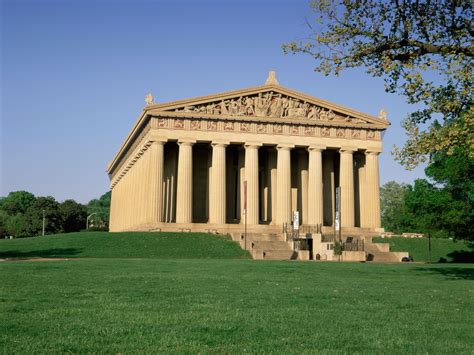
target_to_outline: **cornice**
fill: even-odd
[[[308,95],[295,90],[278,85],[264,85],[254,87],[197,97],[159,104],[148,105],[143,110],[150,113],[155,113],[156,111],[173,110],[182,106],[203,104],[210,101],[216,101],[229,99],[235,97],[262,93],[268,91],[273,91],[300,99],[328,109],[340,112],[343,114],[370,121],[374,124],[380,125],[386,128],[390,125],[389,121],[378,117],[355,110],[350,108]]]
[[[286,124],[308,125],[317,126],[347,127],[350,128],[362,128],[378,130],[385,130],[386,126],[379,124],[371,124],[355,123],[343,121],[317,120],[312,120],[301,118],[276,118],[268,117],[246,116],[217,115],[191,112],[159,111],[149,111],[148,113],[151,117],[156,118],[164,117],[171,118],[199,119],[216,120],[227,120],[237,122],[279,123]]]

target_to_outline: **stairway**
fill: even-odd
[[[253,259],[260,260],[289,260],[297,258],[297,253],[292,250],[289,243],[284,240],[283,234],[279,233],[248,233],[246,242],[244,236],[240,234],[238,240],[242,248],[246,248],[251,254]],[[233,235],[234,241],[236,239]]]
[[[403,257],[408,257],[410,253],[406,252],[394,252],[390,251],[390,243],[365,243],[365,250],[367,255],[366,260],[372,262],[401,262]]]
[[[254,260],[293,260],[298,259],[302,260],[309,260],[309,253],[306,259],[303,253],[306,251],[293,251],[291,247],[291,243],[286,241],[283,233],[247,233],[246,239],[243,233],[232,233],[233,240],[239,243],[242,248],[248,250]],[[349,261],[354,261],[385,262],[390,263],[401,262],[403,257],[407,257],[410,255],[406,252],[394,252],[390,251],[390,244],[386,243],[372,243],[372,237],[365,238],[364,248],[359,251],[344,251],[344,260]],[[327,258],[327,260],[336,260]]]

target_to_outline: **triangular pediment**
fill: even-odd
[[[190,115],[194,114],[225,117],[255,117],[261,119],[267,118],[274,120],[282,119],[299,121],[303,120],[319,122],[345,122],[351,125],[372,125],[384,128],[390,124],[385,117],[377,117],[366,114],[288,89],[278,85],[266,85],[257,87],[190,99],[160,104],[149,105],[146,110],[153,114],[161,112],[169,113],[174,112],[178,115]]]

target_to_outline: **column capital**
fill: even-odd
[[[147,133],[146,137],[148,137],[148,140],[153,141],[164,141],[164,142],[168,141],[168,139],[164,134],[163,136],[163,132],[158,130],[151,130]]]
[[[180,138],[177,142],[178,145],[192,145],[196,143],[196,140],[187,138]]]
[[[253,149],[257,149],[263,145],[262,143],[258,142],[245,142],[244,146],[245,146],[246,149],[250,149],[249,148]]]
[[[341,153],[345,153],[352,154],[357,151],[357,148],[351,147],[340,147],[339,152]]]
[[[165,137],[151,137],[150,142],[154,143],[163,144],[167,143],[168,139]]]
[[[365,152],[366,155],[379,155],[381,152],[381,150],[377,149],[367,149]]]
[[[283,144],[278,144],[276,148],[278,150],[290,150],[296,147],[294,146],[296,145],[290,144],[285,144],[281,143]]]
[[[309,150],[307,151],[312,151],[321,152],[325,150],[326,150],[327,147],[326,146],[318,145],[310,145],[307,149]]]
[[[211,146],[216,147],[227,147],[229,144],[229,142],[227,141],[214,140],[211,142]]]

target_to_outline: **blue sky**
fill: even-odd
[[[108,179],[105,169],[143,108],[145,94],[151,90],[157,103],[248,87],[263,84],[269,69],[275,69],[281,85],[374,115],[385,107],[392,124],[384,136],[384,149],[380,161],[381,184],[391,180],[409,182],[424,176],[422,167],[408,173],[391,156],[392,145],[406,140],[399,122],[412,109],[402,97],[385,93],[382,80],[372,78],[360,70],[346,71],[340,78],[326,77],[313,71],[315,65],[311,57],[282,54],[281,44],[304,37],[308,33],[304,17],[311,17],[307,1],[205,1],[147,1],[143,0],[113,1],[46,0],[24,1],[2,0],[1,5],[1,54],[0,197],[16,190],[28,190],[37,195],[50,195],[61,201],[71,197],[83,203],[108,191]]]

